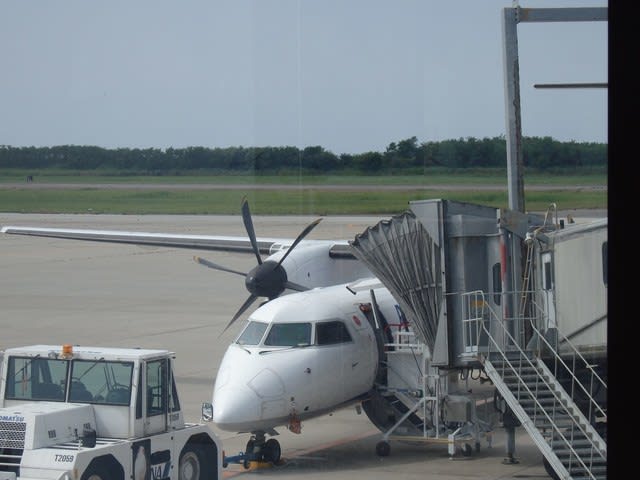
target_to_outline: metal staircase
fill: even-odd
[[[560,479],[607,479],[607,444],[593,425],[597,421],[606,425],[606,409],[601,398],[606,397],[606,385],[589,364],[565,338],[551,342],[535,327],[535,321],[521,317],[517,319],[500,321],[484,300],[483,292],[478,291],[463,295],[467,353],[473,352],[484,366],[485,371],[509,407],[529,434],[544,456],[546,469],[552,477]],[[527,341],[528,348],[523,348],[524,342],[520,335],[523,329],[514,327],[516,322],[530,321],[536,342]]]
[[[395,392],[384,396],[390,407],[396,412],[397,418],[404,418],[405,420],[404,425],[415,435],[421,435],[426,427],[425,422],[416,412],[406,405],[415,405],[416,401],[408,401],[405,395],[403,395],[399,392]]]
[[[382,362],[386,371],[385,382],[377,384],[372,390],[368,399],[362,403],[363,409],[371,421],[384,434],[376,446],[376,453],[380,456],[388,456],[390,451],[389,439],[419,443],[432,443],[446,445],[449,453],[452,457],[458,454],[466,456],[471,455],[474,450],[479,451],[482,437],[490,447],[492,426],[477,415],[477,397],[461,393],[449,394],[448,373],[429,365],[429,356],[427,346],[415,340],[415,332],[407,331],[393,331],[394,342],[385,343],[386,348]],[[483,402],[486,414],[488,398]]]

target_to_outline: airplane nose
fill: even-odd
[[[275,370],[264,366],[264,358],[236,346],[231,346],[226,352],[219,369],[214,388],[213,397],[213,421],[221,430],[237,432],[242,431],[252,431],[262,426],[273,427],[275,421],[287,415],[286,390],[284,382]]]
[[[255,393],[249,388],[237,385],[226,385],[219,388],[214,391],[213,402],[213,421],[217,426],[223,430],[236,432],[244,430],[246,426],[260,417],[259,413],[260,400]]]

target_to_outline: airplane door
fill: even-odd
[[[354,311],[347,316],[350,318],[349,328],[353,333],[354,344],[350,347],[351,357],[351,371],[349,375],[349,380],[353,385],[358,394],[368,390],[372,387],[377,368],[378,354],[378,347],[373,329],[364,313],[359,311]]]
[[[345,373],[353,361],[350,354],[351,350],[343,343],[327,343],[326,341],[317,345],[318,352],[315,363],[315,368],[310,376],[313,383],[314,399],[314,408],[319,409],[330,407],[342,402],[350,398],[350,390],[351,386]]]

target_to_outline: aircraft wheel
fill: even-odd
[[[245,469],[249,469],[250,465],[250,459],[253,459],[254,454],[255,442],[252,438],[247,442],[246,446],[243,461],[243,466]]]
[[[245,452],[246,454],[250,454],[253,453],[255,443],[253,439],[252,439],[248,441],[246,445]]]
[[[465,443],[462,448],[462,452],[463,456],[468,457],[472,455],[473,450],[470,444],[466,443]]]
[[[390,444],[385,441],[381,441],[376,444],[376,454],[379,456],[384,457],[389,456],[390,452]]]
[[[280,461],[281,455],[281,447],[277,439],[271,439],[267,440],[263,448],[263,456],[264,460],[272,463],[276,464]]]

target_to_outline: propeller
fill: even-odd
[[[195,255],[194,260],[198,263],[209,268],[245,276],[245,285],[250,294],[223,331],[227,330],[259,297],[266,297],[270,300],[276,298],[286,289],[298,291],[305,291],[310,288],[295,283],[288,280],[287,275],[282,263],[296,246],[321,222],[321,217],[308,225],[297,237],[279,261],[269,260],[263,261],[261,257],[257,242],[255,231],[247,199],[243,197],[241,207],[243,222],[249,238],[252,248],[257,260],[257,265],[247,273],[225,267]]]

